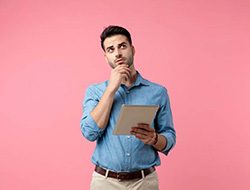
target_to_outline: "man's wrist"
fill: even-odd
[[[108,86],[106,89],[106,93],[109,95],[113,96],[116,92],[116,90],[112,89]]]

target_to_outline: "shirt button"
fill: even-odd
[[[127,136],[128,139],[130,139],[130,136]]]
[[[130,153],[125,154],[129,157],[130,155]]]

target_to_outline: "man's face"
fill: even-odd
[[[114,68],[118,65],[122,64],[126,64],[130,67],[133,63],[133,59],[135,51],[133,46],[131,45],[130,44],[126,36],[122,35],[115,35],[105,39],[103,44],[104,44],[105,53],[104,55],[106,60],[112,68]]]

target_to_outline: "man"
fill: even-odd
[[[130,33],[125,28],[118,26],[110,26],[105,28],[101,35],[101,45],[104,52],[105,59],[112,68],[109,80],[99,84],[92,85],[87,89],[83,105],[83,115],[81,121],[81,131],[86,138],[91,141],[96,141],[96,147],[91,161],[95,164],[95,170],[92,177],[91,186],[91,190],[109,189],[107,190],[134,189],[151,190],[158,189],[158,178],[154,167],[160,165],[160,160],[158,152],[163,152],[166,156],[175,144],[176,137],[172,119],[170,104],[167,91],[164,87],[144,79],[135,68],[134,63],[135,48],[132,44]],[[136,126],[132,126],[131,135],[112,135],[119,113],[122,104],[139,105],[159,105],[159,109],[152,124],[146,124],[140,123]]]

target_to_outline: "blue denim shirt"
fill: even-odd
[[[121,85],[114,96],[114,100],[111,111],[109,121],[105,129],[99,128],[90,113],[96,106],[100,100],[108,84],[108,81],[98,84],[92,85],[87,89],[83,105],[83,113],[81,121],[81,130],[83,135],[90,141],[96,141],[96,147],[92,157],[92,161],[94,164],[113,171],[120,172],[129,172],[160,165],[160,158],[157,151],[153,146],[145,144],[134,136],[132,135],[113,135],[113,132],[122,104],[137,105],[159,105],[159,109],[154,120],[151,125],[156,131],[167,139],[167,146],[161,151],[166,155],[175,144],[176,136],[173,124],[172,116],[169,99],[166,88],[164,87],[146,80],[138,73],[136,81],[129,89],[125,85]]]

